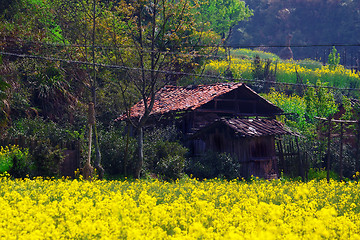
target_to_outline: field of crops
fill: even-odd
[[[343,183],[332,181],[329,184],[325,181],[311,181],[307,183],[284,181],[279,180],[269,181],[254,180],[250,182],[238,180],[234,181],[212,180],[200,181],[193,179],[186,179],[171,183],[154,180],[120,181],[105,181],[95,180],[91,181],[55,179],[13,180],[3,176],[0,180],[0,239],[283,239],[360,239],[360,185],[356,182]]]
[[[304,84],[308,83],[314,84],[319,80],[327,83],[331,86],[344,88],[351,87],[358,87],[359,85],[360,76],[355,72],[340,65],[333,69],[330,68],[332,67],[319,65],[319,63],[314,61],[289,61],[279,62],[274,59],[270,66],[270,70],[274,72],[276,78],[276,82],[297,83],[299,77]],[[249,59],[244,59],[232,58],[230,62],[223,60],[216,60],[209,62],[206,66],[207,73],[211,72],[217,74],[223,75],[227,69],[230,69],[235,79],[253,79],[253,60]],[[264,67],[266,61],[262,61],[262,66]]]

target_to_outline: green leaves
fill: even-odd
[[[334,97],[333,93],[327,88],[326,89],[327,83],[322,83],[319,79],[314,87],[309,87],[305,94],[306,108],[306,113],[309,118],[309,119],[313,119],[315,116],[318,117],[328,117],[328,116],[333,114],[338,111],[338,110]]]
[[[201,14],[200,18],[205,22],[209,22],[212,30],[224,38],[228,37],[229,32],[238,22],[248,18],[252,15],[252,11],[246,6],[244,1],[234,0],[213,0],[209,1],[205,0],[199,0],[199,10]]]
[[[331,52],[328,57],[328,61],[329,67],[332,71],[333,70],[339,65],[340,61],[340,55],[337,51],[334,45],[333,48]]]

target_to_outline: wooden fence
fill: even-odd
[[[323,128],[318,129],[317,138],[312,143],[302,141],[299,145],[299,140],[303,140],[296,136],[280,137],[276,142],[276,153],[278,160],[278,164],[279,172],[283,172],[286,176],[294,177],[301,176],[303,180],[307,180],[310,167],[321,168],[325,168],[328,182],[330,179],[330,172],[331,170],[338,174],[340,180],[344,179],[345,155],[345,143],[347,146],[347,169],[350,169],[353,175],[356,171],[360,171],[360,123],[356,120],[341,120],[330,118],[315,118],[323,123],[319,125]],[[348,127],[352,125],[352,129]],[[349,158],[352,161],[349,163]]]

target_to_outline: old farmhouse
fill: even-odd
[[[148,121],[148,126],[155,126],[174,124],[186,135],[184,144],[191,150],[192,155],[202,155],[208,150],[219,152],[227,152],[235,156],[241,164],[241,177],[248,177],[252,175],[267,178],[277,174],[277,164],[275,150],[275,136],[290,134],[281,123],[275,120],[275,116],[284,113],[281,109],[259,95],[246,85],[242,83],[219,83],[215,84],[182,87],[176,86],[165,86],[157,93],[154,105]],[[139,118],[142,114],[144,109],[142,100],[132,107],[130,111],[130,118]],[[127,116],[123,115],[117,120],[126,120]]]

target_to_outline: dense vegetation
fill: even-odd
[[[234,43],[236,24],[251,17],[259,18],[259,8],[255,6],[255,1],[244,2],[232,0],[222,1],[130,1],[93,1],[81,1],[16,0],[2,2],[0,16],[1,62],[0,90],[1,110],[0,114],[1,144],[9,147],[1,149],[0,172],[9,171],[14,176],[59,176],[65,149],[71,149],[76,144],[81,156],[81,166],[90,158],[99,174],[103,166],[108,177],[130,176],[139,177],[141,172],[168,180],[182,177],[185,169],[189,173],[197,173],[200,177],[215,176],[231,178],[237,176],[230,156],[211,153],[201,163],[221,161],[225,164],[213,169],[197,168],[198,164],[187,158],[187,150],[180,144],[181,136],[175,128],[161,129],[154,131],[143,129],[152,107],[151,100],[139,122],[132,122],[138,140],[123,123],[113,121],[121,114],[126,113],[130,106],[139,100],[153,97],[156,91],[165,84],[201,84],[219,81],[245,81],[255,90],[285,110],[287,114],[279,119],[301,134],[301,152],[308,163],[306,169],[323,167],[326,148],[325,140],[317,138],[321,124],[314,117],[327,117],[338,112],[339,106],[348,109],[341,119],[358,119],[357,101],[358,93],[352,90],[338,91],[323,87],[348,88],[359,88],[359,74],[340,65],[335,47],[327,65],[313,60],[283,61],[275,54],[247,49],[226,49],[217,47],[223,43]],[[357,153],[349,144],[345,146],[345,174],[350,178],[358,168]],[[96,122],[89,121],[88,110],[89,101],[95,103]],[[267,16],[281,3],[274,1],[264,7],[265,2],[260,1]],[[337,146],[335,141],[332,146],[333,170],[337,167]],[[285,173],[295,177],[299,175],[298,170],[286,168]],[[340,8],[345,11],[351,6],[356,9],[352,0]],[[90,130],[94,132],[93,147],[88,137]],[[295,7],[291,11],[299,12],[300,7]],[[331,3],[326,9],[334,7]],[[261,44],[254,41],[249,43]]]

